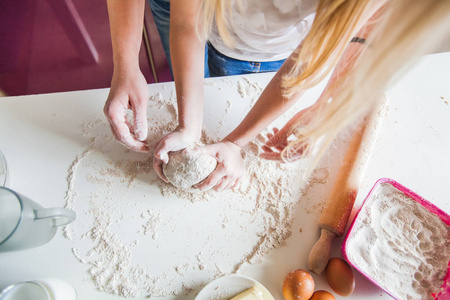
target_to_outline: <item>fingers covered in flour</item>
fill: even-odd
[[[217,162],[217,168],[205,179],[194,186],[203,191],[213,188],[214,190],[219,191],[232,187],[238,179],[242,177],[245,171],[244,162],[241,156],[241,148],[235,144],[224,139],[222,142],[198,148],[198,151],[201,151],[216,158]]]
[[[115,70],[113,76],[111,87],[108,97],[103,110],[106,117],[111,127],[111,130],[116,140],[132,150],[142,152],[149,152],[149,148],[146,140],[148,129],[146,113],[147,109],[148,92],[145,78],[139,70],[129,71],[131,70]],[[134,121],[131,124],[128,120],[128,110],[132,108]]]
[[[155,144],[155,148],[153,160],[153,167],[155,171],[162,180],[166,182],[170,182],[169,181],[163,172],[163,164],[167,164],[169,161],[169,153],[181,150],[195,143],[199,138],[200,134],[193,133],[184,129],[177,127],[175,130],[165,136],[159,141]]]
[[[169,181],[166,177],[163,172],[163,161],[160,159],[154,156],[153,159],[153,167],[155,171],[159,178],[161,178],[164,182],[168,183]]]

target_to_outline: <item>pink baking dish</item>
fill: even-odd
[[[377,189],[379,185],[387,183],[391,185],[395,188],[419,203],[425,208],[432,213],[438,216],[445,224],[450,225],[450,215],[449,215],[436,206],[417,194],[394,180],[387,178],[381,178],[376,182],[363,202],[361,208],[363,207],[367,201]],[[368,275],[363,272],[357,265],[352,264],[347,255],[347,244],[349,237],[354,225],[358,218],[359,212],[362,210],[360,209],[356,215],[350,226],[343,243],[341,249],[342,254],[345,260],[353,267],[359,272],[369,279],[369,280],[382,289],[378,283],[372,278]],[[449,261],[446,275],[443,281],[441,288],[441,293],[432,296],[436,299],[442,300],[446,300],[450,299],[450,261]],[[393,295],[387,291],[383,289],[385,292],[395,299]]]

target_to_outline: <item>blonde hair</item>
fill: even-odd
[[[203,0],[201,4],[201,8],[198,15],[197,20],[202,25],[196,27],[202,30],[198,32],[200,39],[207,40],[212,30],[214,23],[216,26],[219,34],[221,38],[227,46],[232,47],[233,45],[233,40],[230,34],[229,25],[229,21],[232,20],[231,15],[231,8],[232,0]]]
[[[298,151],[302,151],[305,158],[310,158],[310,172],[339,132],[359,118],[374,105],[379,96],[405,69],[408,65],[433,48],[445,34],[450,32],[450,0],[390,0],[381,18],[375,21],[379,23],[368,38],[369,50],[363,52],[360,57],[345,78],[339,78],[328,90],[327,101],[320,101],[324,104],[314,111],[314,115],[304,114],[297,120],[291,133],[297,138],[288,144],[281,154],[284,161],[289,161]],[[319,0],[315,18],[310,31],[292,56],[293,66],[289,73],[283,77],[282,87],[285,97],[291,97],[298,93],[314,86],[325,78],[338,63],[351,39],[360,29],[361,24],[368,18],[368,10],[371,0]],[[201,35],[207,39],[214,22],[222,39],[228,45],[232,45],[232,39],[229,33],[229,20],[231,20],[231,0],[204,0],[199,17],[204,29]]]
[[[347,44],[356,32],[370,1],[374,0],[319,0],[314,21],[308,35],[304,38],[301,48],[295,51],[295,63],[289,75],[285,76],[283,85],[286,96],[290,96],[297,91],[307,89],[315,85],[325,78],[334,67],[344,51]],[[215,24],[219,35],[227,46],[233,47],[233,40],[230,34],[229,23],[232,18],[232,4],[236,5],[238,9],[242,9],[241,0],[202,0],[201,7],[197,20],[202,26],[196,27],[202,29],[199,33],[200,37],[206,40],[211,33],[214,24]]]
[[[324,79],[336,65],[345,50],[346,46],[356,32],[370,0],[320,0],[316,12],[313,24],[309,32],[302,42],[300,47],[294,53],[294,65],[290,72],[283,79],[283,86],[286,96],[290,97],[296,92],[313,87]]]
[[[340,131],[370,110],[383,92],[399,78],[401,74],[419,58],[436,47],[442,38],[450,32],[450,1],[432,0],[396,0],[391,3],[379,32],[373,32],[372,41],[368,51],[364,52],[347,77],[344,85],[334,90],[334,95],[329,95],[329,99],[316,113],[314,122],[310,122],[309,126],[301,131],[295,129],[293,133],[296,137],[282,152],[283,159],[289,161],[293,154],[300,150],[308,157],[312,159],[310,170],[315,166],[323,153]],[[297,129],[302,127],[306,120],[306,116],[298,119],[294,127]],[[286,79],[285,84],[291,82]]]

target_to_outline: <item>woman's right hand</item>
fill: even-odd
[[[147,85],[145,78],[138,67],[126,71],[118,70],[114,71],[111,87],[104,109],[104,113],[110,124],[112,132],[116,140],[132,150],[142,152],[149,152],[149,148],[146,140],[148,132],[147,113],[148,92]],[[127,118],[127,113],[130,108],[133,113],[133,123],[130,123]]]
[[[281,162],[285,162],[282,156],[283,150],[288,146],[291,141],[295,140],[294,132],[299,130],[303,126],[307,125],[315,118],[317,109],[321,102],[316,102],[315,104],[300,111],[289,120],[281,129],[273,128],[273,133],[268,133],[266,143],[260,148],[264,151],[258,155],[261,158],[268,160],[273,160]],[[290,162],[300,159],[303,155],[304,147],[300,147],[294,151],[290,152],[289,157]]]
[[[153,159],[153,167],[158,176],[164,181],[169,182],[163,173],[162,168],[163,163],[168,163],[169,159],[169,152],[181,150],[186,148],[192,145],[197,142],[200,138],[200,132],[195,131],[191,131],[187,129],[178,126],[175,130],[168,134],[155,144],[155,149]]]

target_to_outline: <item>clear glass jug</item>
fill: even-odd
[[[65,225],[75,220],[75,212],[71,210],[63,208],[44,208],[39,204],[24,196],[10,189],[4,187],[0,187],[0,252],[10,251],[31,248],[43,245],[50,241],[56,233],[57,227]]]
[[[2,152],[0,150],[0,187],[5,186],[7,185],[8,181],[8,169],[7,165],[6,160]]]
[[[70,283],[62,279],[56,278],[39,278],[39,279],[21,282],[10,285],[0,291],[0,300],[77,300],[77,294],[74,286]]]

